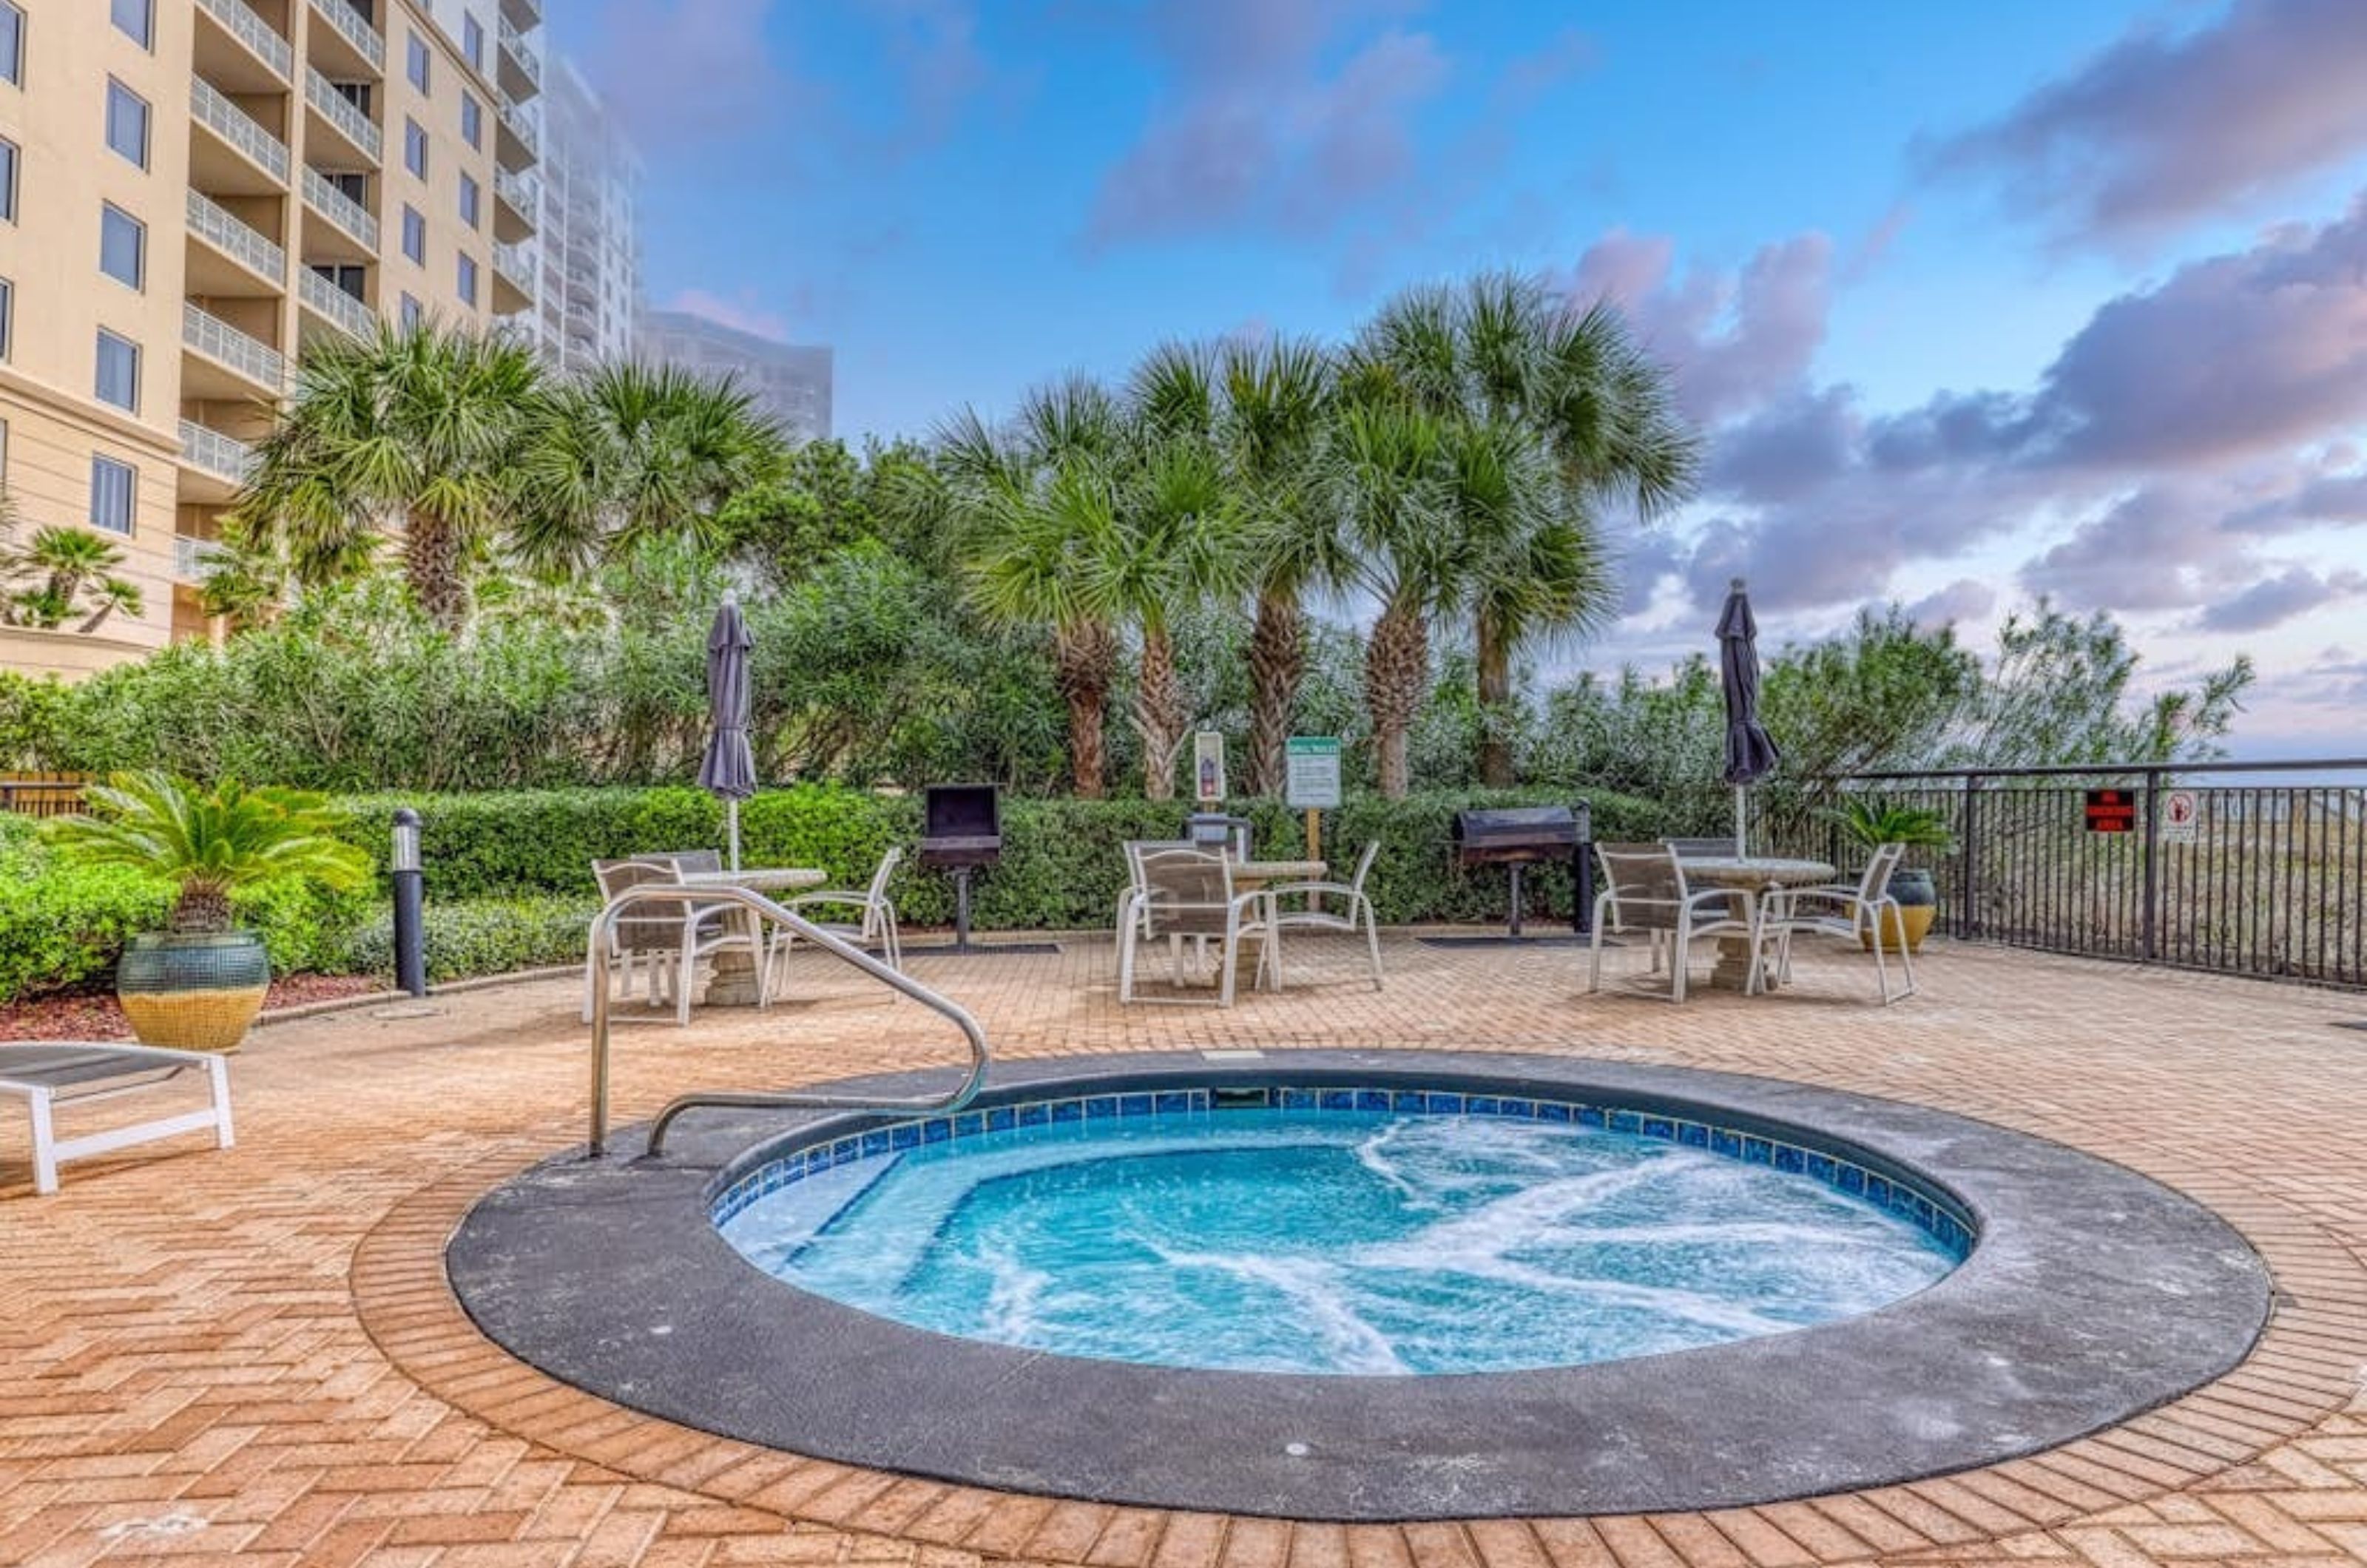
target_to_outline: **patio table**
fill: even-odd
[[[1831,882],[1836,874],[1833,864],[1818,861],[1776,857],[1679,857],[1688,886],[1730,889],[1741,902],[1741,917],[1754,923],[1758,898],[1768,891]],[[1757,956],[1753,934],[1721,933],[1718,939],[1718,961],[1710,979],[1714,986],[1746,991]],[[1772,989],[1778,983],[1773,976],[1762,976],[1762,988]]]
[[[1232,859],[1230,878],[1239,892],[1264,892],[1271,885],[1321,880],[1328,873],[1328,863],[1319,859],[1285,860]],[[1273,963],[1274,990],[1284,989],[1277,901],[1269,892],[1259,900],[1265,929],[1264,941]]]
[[[716,954],[705,1001],[708,1006],[753,1006],[759,1001],[758,953],[764,942],[763,925],[753,911],[734,908],[733,914],[748,925],[750,947],[727,949]],[[679,880],[685,886],[735,886],[767,894],[805,891],[827,885],[830,874],[816,868],[753,867],[741,869],[681,873]]]

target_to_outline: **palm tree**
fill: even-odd
[[[255,541],[281,547],[298,581],[313,583],[347,575],[373,548],[384,522],[400,520],[405,572],[418,606],[440,627],[458,631],[468,616],[470,574],[489,554],[533,536],[526,527],[531,499],[517,482],[546,388],[531,351],[507,337],[431,324],[403,330],[388,323],[372,338],[325,337],[307,350],[291,400],[277,425],[258,446],[255,466],[233,513]]]
[[[1049,626],[1053,635],[1055,678],[1066,705],[1073,786],[1080,798],[1099,799],[1104,793],[1106,710],[1117,671],[1118,641],[1100,594],[1086,592],[1084,566],[1089,540],[1114,505],[1108,491],[1122,445],[1122,411],[1105,389],[1085,378],[1077,378],[1029,391],[1011,425],[996,429],[968,410],[939,432],[936,442],[943,505],[961,532],[972,601],[991,618],[1009,625]]]
[[[53,525],[37,530],[28,547],[0,554],[0,577],[29,584],[9,594],[9,618],[29,626],[54,629],[79,613],[86,616],[75,629],[83,634],[96,632],[117,610],[136,617],[143,613],[144,598],[140,586],[115,572],[125,559],[122,550],[100,536],[79,528]]]
[[[1490,719],[1480,744],[1482,782],[1497,787],[1513,783],[1512,755],[1501,721],[1512,703],[1512,665],[1524,648],[1588,629],[1608,615],[1614,595],[1595,509],[1605,503],[1625,504],[1648,522],[1682,502],[1695,486],[1700,458],[1700,438],[1675,412],[1669,372],[1637,347],[1616,309],[1603,302],[1580,311],[1533,277],[1489,272],[1455,288],[1417,288],[1389,301],[1358,339],[1352,375],[1366,394],[1403,398],[1441,418],[1493,433],[1466,438],[1466,454],[1492,453],[1500,465],[1523,440],[1537,444],[1544,462],[1524,460],[1502,470],[1550,504],[1507,507],[1501,499],[1455,525],[1478,528],[1466,603],[1476,642],[1478,696]]]
[[[718,519],[727,502],[771,476],[785,456],[781,435],[747,392],[730,378],[712,379],[673,367],[629,361],[603,367],[532,404],[520,475],[525,498],[514,541],[521,559],[548,572],[579,571],[659,536],[682,535],[710,549],[722,544]]]

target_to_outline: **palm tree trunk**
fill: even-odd
[[[1482,730],[1478,755],[1481,784],[1490,788],[1511,788],[1515,783],[1513,759],[1510,732],[1513,721],[1510,641],[1501,617],[1483,609],[1477,619],[1477,691],[1481,711]]]
[[[1380,615],[1368,642],[1365,661],[1365,695],[1376,740],[1378,785],[1385,798],[1401,799],[1409,793],[1408,731],[1419,709],[1428,674],[1427,625],[1417,608],[1394,602]]]
[[[1143,747],[1145,799],[1163,802],[1173,798],[1175,767],[1183,747],[1189,710],[1174,662],[1172,638],[1165,627],[1146,626],[1134,703],[1134,721]]]
[[[1116,639],[1104,625],[1090,622],[1055,632],[1055,681],[1067,705],[1074,794],[1081,799],[1103,799],[1105,760],[1103,726],[1116,659]]]
[[[116,606],[114,600],[108,600],[100,603],[96,609],[76,627],[78,634],[90,634],[96,632],[108,618]]]
[[[1260,595],[1249,651],[1251,688],[1248,793],[1256,796],[1278,796],[1285,793],[1287,744],[1296,696],[1303,680],[1306,659],[1306,616],[1295,592],[1270,590]]]
[[[409,515],[405,544],[405,566],[410,585],[418,606],[440,630],[457,633],[465,626],[468,610],[468,591],[462,575],[461,543],[459,530],[444,518],[415,509]]]

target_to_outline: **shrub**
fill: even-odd
[[[544,897],[479,898],[427,906],[424,913],[424,935],[429,981],[437,984],[527,968],[583,963],[588,925],[598,908],[595,899]],[[351,933],[338,967],[351,973],[391,976],[394,969],[391,915],[383,911]]]

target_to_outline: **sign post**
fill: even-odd
[[[1286,741],[1285,801],[1289,807],[1305,812],[1308,859],[1319,861],[1320,811],[1339,807],[1342,798],[1342,741],[1337,737],[1292,737]]]

